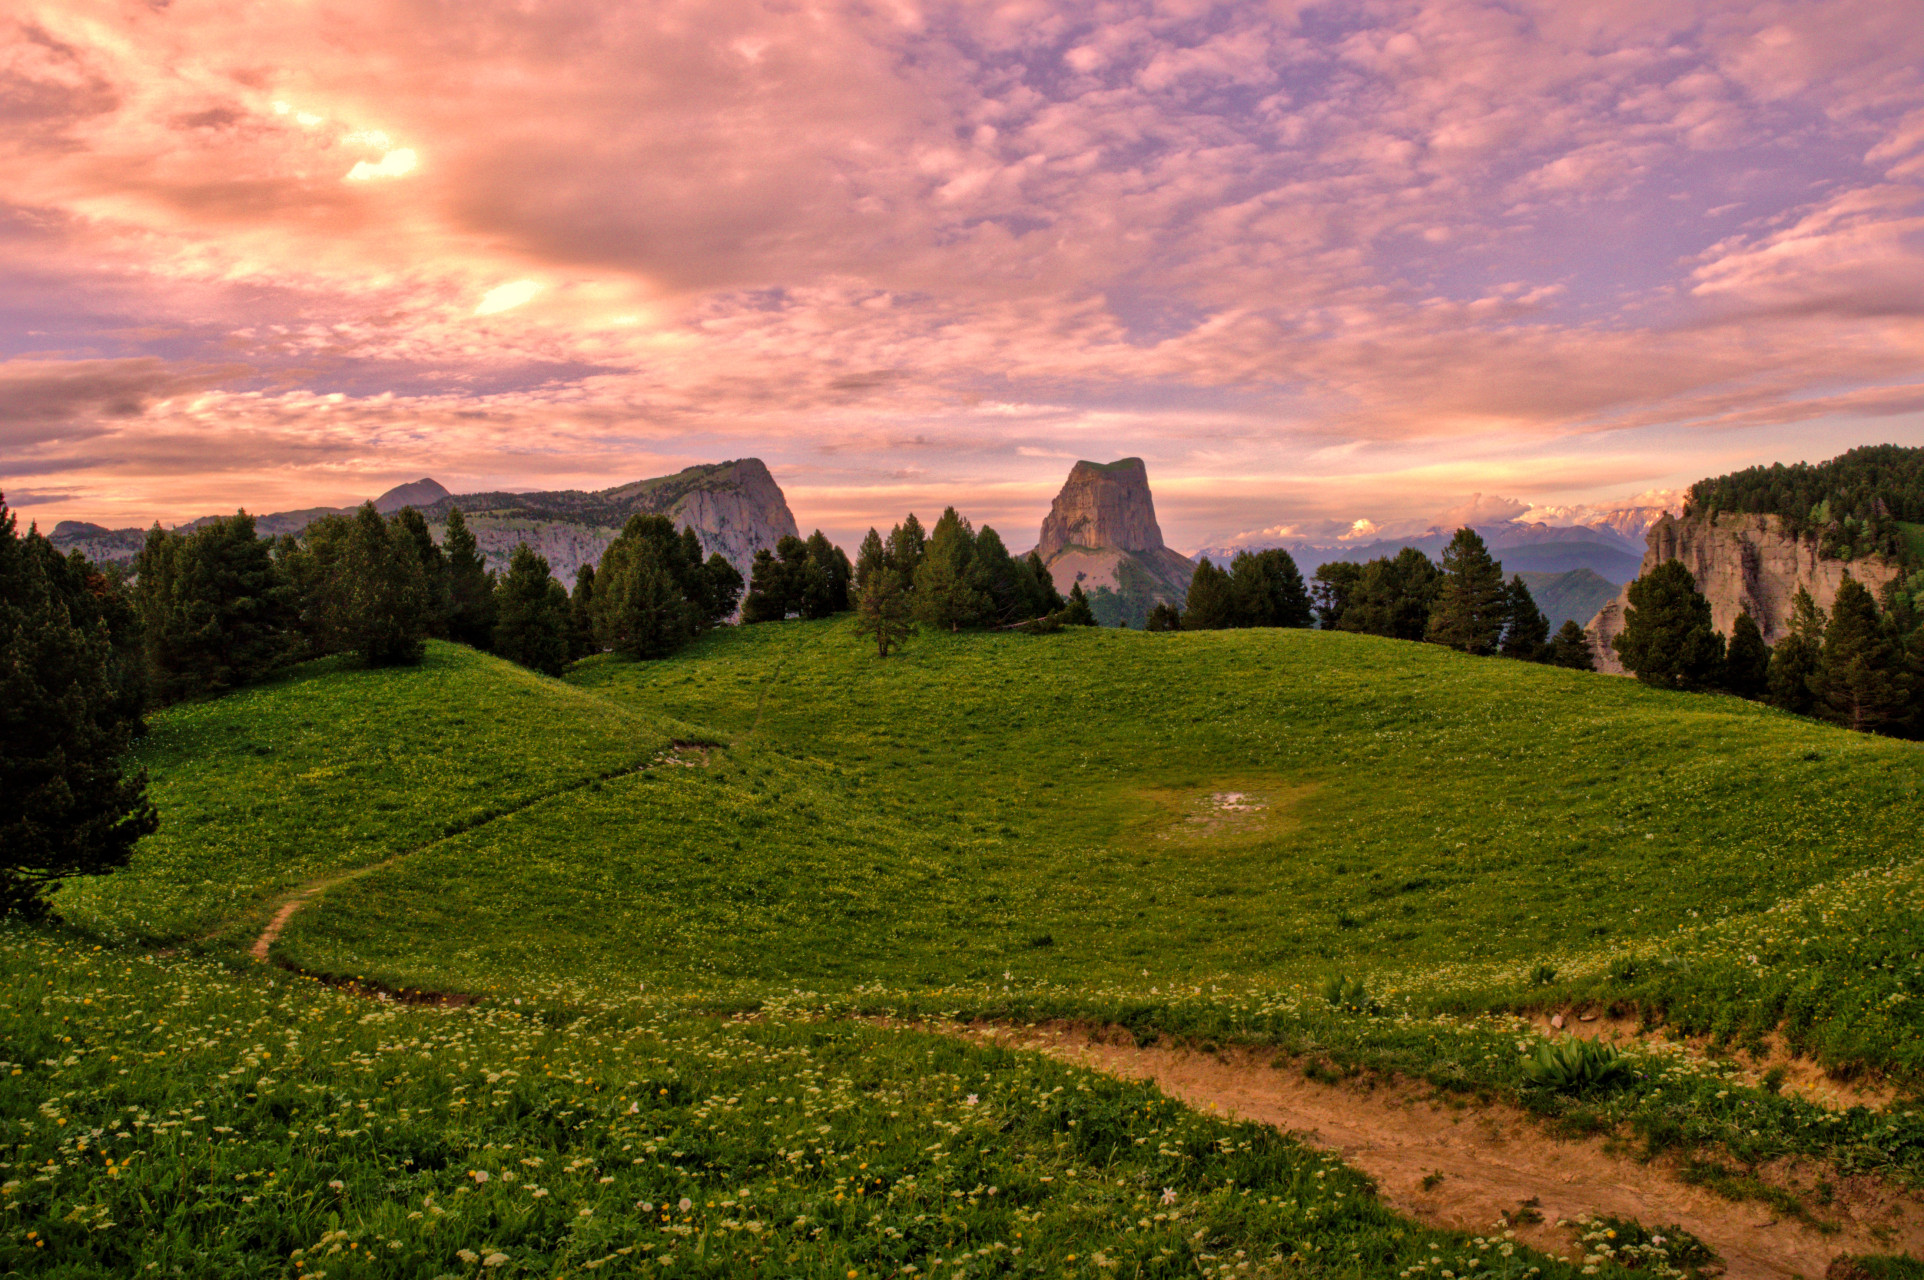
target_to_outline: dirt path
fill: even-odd
[[[250,954],[258,961],[268,961],[273,944],[277,941],[294,915],[328,890],[389,867],[409,856],[443,841],[435,840],[426,845],[400,852],[378,862],[338,873],[303,885],[280,903],[250,948]],[[661,767],[701,768],[708,766],[711,747],[700,744],[677,742],[643,765],[615,774],[584,780],[580,783],[538,796],[515,808],[495,815],[458,833],[464,835],[485,825],[520,813],[533,806],[580,788],[622,776]]]
[[[1648,1164],[1607,1153],[1601,1140],[1557,1141],[1525,1113],[1503,1105],[1456,1109],[1407,1084],[1363,1088],[1316,1083],[1296,1069],[1278,1069],[1253,1051],[1207,1053],[1137,1046],[1124,1034],[1112,1042],[1068,1026],[1027,1029],[975,1025],[960,1031],[972,1038],[1039,1050],[1053,1057],[1126,1078],[1148,1080],[1191,1107],[1275,1125],[1340,1155],[1377,1182],[1384,1200],[1400,1212],[1433,1225],[1482,1233],[1532,1200],[1544,1219],[1540,1225],[1515,1224],[1519,1238],[1556,1255],[1569,1253],[1574,1233],[1555,1224],[1582,1215],[1606,1215],[1686,1229],[1722,1255],[1732,1280],[1820,1276],[1839,1254],[1924,1252],[1924,1204],[1867,1179],[1843,1180],[1831,1209],[1839,1229],[1827,1234],[1754,1203],[1734,1203],[1682,1182],[1661,1161]]]

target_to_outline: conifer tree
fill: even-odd
[[[1550,643],[1546,660],[1553,665],[1566,668],[1587,671],[1595,671],[1594,655],[1589,637],[1582,626],[1572,620],[1566,620]]]
[[[977,532],[974,557],[970,569],[971,584],[989,602],[984,616],[980,621],[985,624],[1018,620],[1035,596],[1035,590],[1025,579],[1023,572],[994,529],[985,525]]]
[[[693,638],[703,622],[698,605],[689,600],[688,590],[699,590],[700,565],[687,565],[685,543],[664,516],[632,515],[622,533],[607,547],[596,573],[593,607],[596,639],[605,647],[632,658],[655,658],[670,655]]]
[[[806,558],[800,577],[798,611],[804,619],[819,619],[847,611],[850,607],[850,588],[853,572],[846,554],[828,540],[818,528],[806,542]]]
[[[428,635],[437,638],[447,638],[451,603],[451,584],[447,557],[433,539],[426,520],[418,510],[408,505],[393,517],[418,557],[422,575],[424,621]]]
[[[593,606],[595,568],[592,564],[584,563],[577,567],[575,586],[570,599],[569,620],[569,649],[571,658],[577,660],[597,652],[599,648],[594,635]]]
[[[1404,546],[1395,557],[1379,557],[1360,566],[1348,588],[1335,629],[1407,640],[1424,640],[1442,578],[1441,570],[1420,549]]]
[[[1199,563],[1191,579],[1183,612],[1184,630],[1212,630],[1233,627],[1236,623],[1236,602],[1230,575],[1215,567],[1206,556]]]
[[[447,632],[449,638],[485,650],[491,641],[494,624],[494,575],[489,571],[460,509],[450,504],[443,548],[448,562],[448,599]]]
[[[1061,616],[1062,625],[1077,626],[1096,626],[1097,621],[1089,602],[1081,587],[1081,583],[1073,583],[1071,592]]]
[[[885,564],[873,568],[857,593],[855,633],[858,637],[872,637],[877,645],[878,657],[885,659],[893,649],[914,632],[913,602],[899,572]]]
[[[1314,585],[1311,590],[1313,606],[1319,623],[1325,629],[1345,629],[1344,622],[1353,594],[1359,585],[1363,572],[1362,566],[1348,561],[1334,561],[1320,565],[1314,576]],[[1424,614],[1424,627],[1428,624],[1428,610]]]
[[[242,511],[233,517],[213,520],[184,536],[152,529],[137,565],[137,600],[153,691],[164,700],[225,691],[258,679],[292,656],[297,598],[274,559],[272,542],[256,537],[254,519]]]
[[[1499,562],[1493,560],[1480,536],[1472,528],[1460,528],[1442,553],[1442,578],[1426,631],[1426,639],[1467,653],[1483,655],[1495,653],[1507,621],[1507,596]]]
[[[1513,577],[1506,591],[1507,623],[1500,649],[1502,656],[1533,662],[1544,661],[1549,638],[1548,622],[1537,605],[1524,580],[1518,575]]]
[[[914,513],[909,513],[905,520],[893,529],[887,541],[888,564],[901,575],[904,582],[912,587],[926,549],[926,536],[922,526]]]
[[[1723,678],[1725,639],[1714,627],[1709,602],[1697,588],[1689,571],[1679,560],[1672,558],[1630,584],[1623,628],[1614,644],[1625,667],[1646,684],[1675,689],[1715,688]]]
[[[1786,635],[1771,649],[1767,679],[1768,701],[1773,705],[1798,714],[1810,714],[1816,705],[1812,687],[1824,641],[1824,616],[1806,590],[1800,587],[1793,600],[1790,624]]]
[[[1821,717],[1861,732],[1887,731],[1901,726],[1907,717],[1911,700],[1910,676],[1894,637],[1885,629],[1872,594],[1847,571],[1840,582],[1810,685]]]
[[[1032,608],[1035,616],[1044,616],[1058,612],[1065,606],[1065,601],[1056,588],[1052,574],[1036,550],[1031,550],[1024,559],[1037,586],[1037,591]]]
[[[888,550],[877,530],[871,526],[860,545],[854,568],[853,579],[857,588],[865,586],[873,573],[889,567]]]
[[[1314,617],[1307,588],[1293,557],[1286,549],[1272,548],[1254,553],[1244,551],[1236,554],[1229,568],[1234,625],[1242,627],[1309,627]]]
[[[747,624],[780,621],[788,617],[794,592],[789,588],[787,567],[766,547],[757,549],[751,563],[751,574],[746,596],[742,604],[742,623]],[[796,540],[784,537],[783,543]]]
[[[1755,621],[1746,609],[1740,612],[1734,623],[1727,647],[1724,685],[1729,692],[1745,698],[1755,699],[1763,697],[1768,689],[1770,652]]]
[[[1145,621],[1144,630],[1151,632],[1173,632],[1182,630],[1182,615],[1176,606],[1165,601],[1157,603],[1151,610]]]
[[[563,586],[551,576],[549,563],[522,541],[513,552],[508,571],[496,582],[496,624],[493,639],[493,652],[523,666],[553,676],[561,675],[570,661],[570,600]]]
[[[427,589],[419,557],[410,535],[398,519],[384,519],[370,500],[356,512],[344,559],[330,587],[340,595],[348,645],[370,667],[411,665],[423,659],[428,626]]]
[[[952,631],[979,625],[988,618],[993,601],[975,585],[971,571],[975,560],[975,534],[970,524],[952,507],[948,507],[931,532],[914,579],[915,610],[918,620],[933,628]]]
[[[104,874],[127,864],[136,841],[157,828],[158,818],[145,792],[145,776],[125,774],[121,759],[137,724],[113,678],[113,641],[105,618],[77,621],[49,567],[60,558],[35,532],[20,539],[15,518],[0,498],[0,914],[40,918],[50,913],[45,893],[65,876]]]
[[[743,578],[730,560],[718,552],[710,554],[702,569],[699,611],[703,617],[703,630],[721,625],[734,615],[743,592]]]

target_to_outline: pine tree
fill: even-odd
[[[1144,630],[1151,632],[1175,632],[1183,629],[1181,612],[1172,604],[1164,601],[1158,603],[1152,608],[1145,621]]]
[[[1472,528],[1460,528],[1442,553],[1442,578],[1426,631],[1426,639],[1471,654],[1487,655],[1495,652],[1507,621],[1507,595],[1499,563],[1493,560],[1481,538]]]
[[[80,627],[48,568],[59,556],[34,532],[20,539],[15,518],[0,498],[0,914],[40,918],[49,914],[46,892],[63,877],[104,874],[128,863],[135,842],[158,827],[158,818],[145,792],[145,774],[125,775],[121,758],[137,725],[113,679],[114,652],[110,628],[103,618]]]
[[[818,528],[806,542],[806,560],[802,570],[797,610],[804,619],[821,619],[850,609],[850,588],[853,572],[846,554],[828,540]]]
[[[1811,684],[1819,716],[1861,732],[1885,731],[1903,725],[1911,702],[1910,677],[1897,644],[1885,627],[1871,593],[1847,571],[1840,581]]]
[[[370,500],[356,512],[341,571],[333,586],[343,594],[349,645],[369,667],[411,665],[423,659],[428,626],[427,589],[419,558],[409,535],[398,519],[384,519]]]
[[[926,535],[917,517],[911,512],[900,525],[895,526],[888,539],[887,546],[888,564],[901,575],[904,582],[912,586],[926,550]]]
[[[1714,628],[1709,601],[1697,590],[1693,577],[1680,560],[1670,559],[1629,585],[1623,627],[1614,644],[1623,663],[1645,684],[1677,689],[1716,688],[1723,678],[1725,641]]]
[[[1729,692],[1745,698],[1755,699],[1763,697],[1767,691],[1770,660],[1770,652],[1755,621],[1746,609],[1735,620],[1727,647],[1724,686]]]
[[[701,571],[701,597],[698,603],[704,630],[721,625],[735,614],[743,592],[743,578],[733,563],[719,552],[710,554]]]
[[[697,605],[689,601],[686,584],[697,583],[700,567],[687,564],[685,543],[664,516],[635,514],[605,552],[596,573],[593,605],[596,638],[602,645],[630,658],[658,658],[675,652],[693,638],[702,624]]]
[[[1097,621],[1087,598],[1079,582],[1072,585],[1071,593],[1061,615],[1061,622],[1066,626],[1096,626]]]
[[[493,639],[493,652],[523,666],[555,677],[561,674],[570,662],[570,599],[561,584],[552,577],[549,563],[522,541],[511,555],[509,570],[496,582],[496,623]]]
[[[1360,566],[1348,588],[1336,629],[1408,640],[1424,640],[1443,576],[1426,554],[1414,547],[1403,547],[1394,558],[1380,557]]]
[[[878,657],[885,659],[892,649],[914,632],[913,603],[900,573],[884,564],[873,568],[857,594],[855,632],[858,637],[872,637],[877,645]]]
[[[253,518],[242,512],[233,517],[213,520],[184,536],[153,528],[137,565],[137,599],[153,690],[164,700],[221,692],[257,680],[293,655],[297,598],[274,559],[272,542],[257,537]]]
[[[1793,600],[1790,624],[1787,634],[1771,649],[1767,679],[1768,701],[1773,705],[1798,714],[1810,714],[1816,706],[1812,687],[1824,641],[1824,617],[1806,590],[1800,587]]]
[[[599,648],[594,636],[593,607],[595,567],[591,564],[583,563],[577,567],[575,587],[570,599],[569,620],[569,647],[570,657],[577,660],[598,652]]]
[[[788,616],[791,593],[788,588],[786,568],[769,548],[758,548],[752,560],[750,581],[742,606],[742,623],[747,624],[781,621]]]
[[[448,564],[449,600],[446,626],[449,638],[484,650],[491,641],[494,624],[494,575],[489,571],[460,509],[450,504],[444,541],[444,549]]]
[[[1314,585],[1311,591],[1313,605],[1319,624],[1325,629],[1346,629],[1344,623],[1353,594],[1359,585],[1363,572],[1362,566],[1348,561],[1334,561],[1320,565],[1314,576]],[[1426,611],[1424,621],[1427,627],[1428,615]]]
[[[1595,671],[1594,654],[1589,637],[1582,626],[1572,620],[1566,620],[1548,647],[1548,655],[1545,660],[1554,666],[1586,671]]]
[[[1506,591],[1506,608],[1508,619],[1500,649],[1501,656],[1534,662],[1545,661],[1549,635],[1548,622],[1538,607],[1524,580],[1518,575],[1513,577]]]
[[[1235,627],[1308,627],[1314,618],[1307,588],[1293,558],[1286,549],[1273,548],[1254,553],[1245,551],[1235,554],[1229,570]]]
[[[1036,550],[1031,550],[1024,559],[1038,588],[1032,607],[1035,616],[1044,616],[1058,612],[1066,605],[1064,599],[1057,590],[1052,574]]]
[[[420,561],[423,592],[423,612],[427,635],[438,638],[447,638],[451,605],[451,582],[447,557],[433,539],[426,519],[412,505],[404,508],[393,517]]]
[[[854,583],[858,588],[865,586],[873,573],[889,567],[889,559],[886,545],[875,528],[871,526],[860,545],[854,568]]]
[[[1183,612],[1184,630],[1212,630],[1233,627],[1236,623],[1236,602],[1230,575],[1215,567],[1205,556],[1199,563],[1191,579]]]
[[[975,585],[971,571],[975,561],[975,534],[969,523],[952,507],[946,509],[931,533],[915,575],[913,592],[917,619],[934,629],[954,631],[983,624],[990,616],[993,601]]]

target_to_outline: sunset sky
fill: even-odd
[[[1749,3],[1678,0],[1371,0],[1340,4],[748,3],[15,0],[0,26],[0,483],[24,519],[133,524],[357,500],[426,474],[455,489],[598,487],[746,454],[767,460],[801,522],[851,542],[868,525],[953,502],[1025,547],[1073,460],[1145,457],[1168,539],[1180,549],[1266,527],[1311,533],[1467,511],[1617,502],[1752,462],[1824,458],[1856,443],[1924,443],[1924,16],[1916,0]]]

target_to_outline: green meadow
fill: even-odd
[[[316,662],[244,693],[160,712],[138,750],[164,821],[127,871],[61,891],[62,930],[1,930],[0,1267],[68,1274],[552,1274],[584,1267],[630,1274],[1047,1275],[1560,1273],[1563,1264],[1503,1240],[1441,1234],[1393,1217],[1352,1173],[1270,1132],[1211,1120],[1093,1074],[899,1027],[904,1019],[1075,1019],[1159,1037],[1269,1045],[1336,1071],[1416,1077],[1447,1096],[1520,1101],[1560,1132],[1608,1131],[1650,1153],[1677,1148],[1728,1195],[1755,1193],[1749,1170],[1793,1155],[1908,1181],[1924,1175],[1924,1120],[1910,1099],[1924,1063],[1918,828],[1924,761],[1913,744],[1845,732],[1742,701],[1350,634],[1279,630],[929,635],[879,662],[842,620],[723,629],[662,662],[592,659],[559,682],[441,643],[412,671]],[[1724,1058],[1647,1055],[1610,1091],[1558,1094],[1532,1081],[1533,1010],[1602,1004],[1711,1038]],[[1825,1109],[1747,1067],[1772,1033],[1837,1072],[1878,1079],[1901,1099],[1885,1109]],[[462,996],[459,1008],[372,1003],[314,978]],[[263,966],[245,953],[280,903],[310,888]]]

